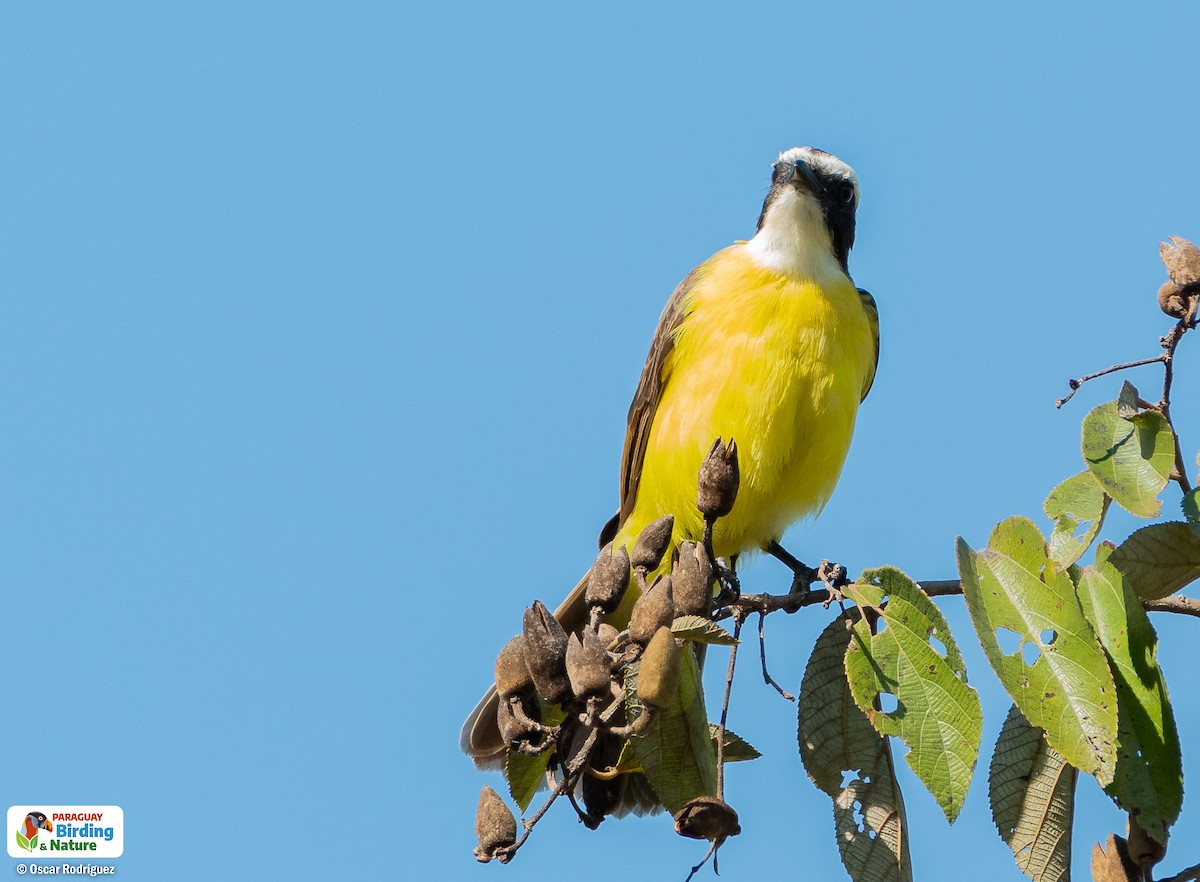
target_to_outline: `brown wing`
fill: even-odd
[[[627,429],[622,457],[620,502],[618,525],[627,519],[635,504],[651,428],[666,380],[664,369],[668,356],[674,348],[675,334],[684,317],[684,300],[697,279],[698,269],[694,269],[679,284],[668,301],[661,316],[628,414]]]
[[[862,305],[868,316],[872,330],[874,342],[874,361],[865,380],[860,400],[865,400],[873,384],[879,359],[880,349],[880,334],[878,308],[875,299],[867,290],[857,288]]]

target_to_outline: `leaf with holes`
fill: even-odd
[[[1137,596],[1145,600],[1161,599],[1181,589],[1200,576],[1200,537],[1190,524],[1179,522],[1164,522],[1147,526],[1136,531],[1112,552],[1110,560],[1124,575]]]
[[[836,835],[841,859],[854,882],[911,882],[912,874],[903,801],[895,775],[889,740],[878,733],[855,703],[845,676],[844,658],[851,636],[846,619],[839,615],[818,637],[805,670],[798,701],[798,742],[804,768],[816,786],[832,798]]]
[[[965,665],[942,614],[920,588],[901,571],[889,567],[865,572],[859,582],[844,589],[845,595],[861,607],[874,607],[880,614],[874,633],[865,621],[857,622],[845,658],[846,673],[854,699],[881,734],[898,736],[911,748],[905,760],[934,796],[951,823],[961,809],[971,779],[981,736],[982,715],[977,694],[966,682]],[[931,637],[946,648],[940,654],[931,643]],[[889,698],[897,703],[894,709],[886,705]]]
[[[1175,447],[1171,428],[1160,412],[1147,410],[1128,420],[1118,415],[1116,402],[1108,402],[1093,409],[1083,420],[1081,452],[1089,469],[1106,493],[1130,512],[1141,517],[1155,517],[1161,512],[1161,504],[1157,498],[1165,486],[1174,467]]]
[[[739,642],[728,632],[709,619],[695,615],[676,617],[671,626],[672,633],[677,639],[700,643],[730,646],[735,645]]]
[[[1049,557],[1061,567],[1069,566],[1079,559],[1093,541],[1101,528],[1111,500],[1089,470],[1084,471],[1065,480],[1053,489],[1043,504],[1046,515],[1055,522],[1049,541]]]
[[[1139,825],[1155,840],[1165,845],[1168,831],[1179,815],[1182,799],[1182,768],[1179,739],[1162,672],[1156,660],[1157,636],[1143,608],[1121,571],[1110,562],[1111,544],[1098,546],[1095,565],[1082,570],[1077,581],[1081,604],[1107,655],[1115,679],[1118,708],[1118,746],[1114,781],[1105,789],[1124,810],[1137,814]]]
[[[527,809],[537,792],[545,783],[545,771],[550,757],[553,751],[548,749],[536,755],[532,756],[511,749],[506,752],[503,770],[512,797],[522,813]],[[542,724],[552,727],[559,725],[565,718],[565,714],[559,706],[555,705],[542,706]]]
[[[699,672],[694,653],[686,647],[680,654],[680,686],[668,706],[657,709],[644,731],[632,739],[636,755],[651,786],[662,803],[670,812],[675,813],[694,797],[714,794],[716,783],[715,750],[707,719]],[[637,664],[627,668],[625,682],[627,716],[632,720],[643,711],[636,695]]]
[[[1074,766],[1095,776],[1103,787],[1111,782],[1116,759],[1117,707],[1114,682],[1105,655],[1081,609],[1070,575],[1050,564],[1042,535],[1031,521],[1015,516],[996,526],[986,548],[976,553],[960,537],[956,542],[959,571],[968,610],[985,654],[1006,690],[1031,724],[1045,729],[1048,742]],[[1000,645],[1001,636],[1011,637],[1017,645],[1008,653]]]
[[[1012,851],[1019,870],[1037,882],[1069,882],[1076,770],[1046,742],[1043,731],[1029,724],[1017,707],[1013,705],[1000,732],[989,771],[989,797],[994,821],[1001,837]]]

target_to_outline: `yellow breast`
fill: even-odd
[[[684,307],[685,317],[677,331],[674,348],[664,367],[665,386],[653,421],[634,510],[621,531],[616,544],[630,543],[647,523],[667,512],[676,514],[676,539],[700,537],[704,526],[695,505],[698,468],[715,437],[737,440],[742,480],[733,513],[718,523],[714,547],[720,557],[763,547],[797,519],[820,510],[832,493],[849,447],[860,397],[875,358],[871,326],[852,281],[839,272],[818,282],[795,278],[757,264],[739,243],[717,254],[704,265]]]

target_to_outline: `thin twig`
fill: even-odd
[[[781,696],[790,701],[794,701],[795,697],[782,688],[770,675],[768,671],[766,659],[765,638],[764,628],[765,620],[765,613],[760,611],[759,614],[759,625],[758,630],[760,650],[760,655],[763,677],[766,684],[773,687]]]
[[[741,627],[744,620],[745,612],[738,609],[734,614],[735,625],[733,633],[734,643],[731,647],[731,652],[726,680],[720,720],[716,736],[717,740],[716,761],[717,769],[716,798],[723,801],[724,768],[724,748],[726,725],[732,685],[734,674]]]
[[[512,845],[500,850],[494,856],[498,857],[501,852],[510,857],[518,851],[529,837],[533,829],[557,799],[574,786],[575,782],[587,761],[588,756],[596,741],[599,733],[599,729],[592,729],[588,737],[572,761],[564,769],[562,778],[544,803],[532,817],[522,821],[523,835]]]
[[[1178,322],[1161,342],[1165,350],[1163,355],[1164,369],[1164,380],[1162,398],[1158,407],[1171,431],[1175,448],[1175,469],[1172,478],[1177,481],[1185,494],[1192,490],[1187,474],[1187,468],[1184,462],[1179,439],[1170,415],[1170,398],[1174,375],[1173,360],[1177,346],[1184,335],[1194,321],[1196,299],[1194,298],[1190,316]]]
[[[1175,875],[1165,879],[1159,880],[1159,882],[1191,882],[1200,879],[1200,863],[1186,869]]]
[[[795,592],[783,595],[761,594],[745,594],[725,608],[715,613],[714,620],[720,620],[730,617],[736,609],[767,614],[778,611],[793,613],[806,606],[830,602],[829,590],[819,589],[805,592]],[[1174,613],[1200,617],[1200,599],[1176,595],[1158,600],[1147,600],[1142,602],[1143,607],[1149,611]],[[933,580],[918,582],[928,597],[959,595],[963,594],[960,580]]]
[[[1076,391],[1085,383],[1089,381],[1111,373],[1164,361],[1165,353],[1154,357],[1118,364],[1081,377],[1068,380],[1070,391],[1067,395],[1056,401],[1056,407],[1060,408],[1073,397]]]
[[[684,882],[690,882],[697,872],[707,863],[710,858],[714,858],[714,870],[715,868],[715,858],[714,856],[720,842],[718,839],[711,842],[710,847],[701,862],[691,868],[691,871]]]

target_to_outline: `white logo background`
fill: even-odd
[[[5,834],[8,845],[8,854],[14,858],[37,859],[100,859],[121,857],[123,850],[124,819],[122,807],[107,805],[21,805],[8,808]],[[19,845],[16,836],[19,829],[24,834],[25,819],[30,812],[42,812],[53,827],[49,830],[38,830],[37,847],[32,853]],[[77,828],[89,826],[103,830],[112,829],[112,840],[107,839],[103,836],[57,835],[61,824]],[[64,844],[68,839],[77,843],[95,843],[95,850],[69,850],[51,849],[51,839]],[[55,815],[90,815],[101,814],[99,821],[56,820]]]

